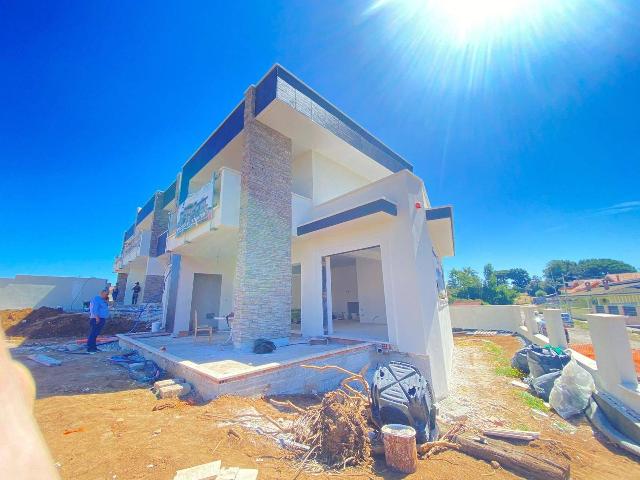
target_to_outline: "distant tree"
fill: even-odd
[[[492,295],[493,298],[491,303],[495,305],[510,305],[515,303],[515,301],[520,294],[517,290],[507,285],[498,285]]]
[[[530,280],[526,287],[526,290],[528,294],[532,296],[536,296],[536,292],[539,290],[543,289],[543,281],[539,276],[535,275],[533,275]]]
[[[524,291],[529,283],[531,279],[530,275],[525,269],[521,268],[514,268],[507,270],[506,278],[511,281],[511,285],[520,291]]]
[[[467,267],[460,270],[456,269],[452,269],[449,274],[448,285],[449,294],[453,299],[457,298],[472,299],[480,299],[482,290],[482,282],[476,271],[469,267]]]
[[[635,272],[637,271],[634,267],[622,261],[611,259],[583,259],[578,262],[576,268],[576,272],[579,278],[583,279],[600,278],[604,277],[607,274]]]
[[[562,282],[563,278],[566,280],[572,280],[577,278],[577,263],[569,260],[550,260],[547,264],[543,271],[546,282],[557,283],[558,281]]]
[[[540,289],[536,291],[534,296],[537,297],[542,297],[546,295],[546,292],[544,290]]]
[[[498,270],[496,271],[495,272],[496,280],[498,285],[503,285],[508,283],[510,270]]]

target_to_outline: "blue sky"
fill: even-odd
[[[22,273],[113,277],[111,266],[125,230],[132,222],[136,211],[155,190],[168,186],[183,163],[240,100],[247,86],[258,81],[274,62],[281,63],[413,164],[416,173],[424,179],[433,205],[454,205],[457,256],[445,261],[445,268],[471,266],[480,270],[486,261],[498,268],[523,267],[537,274],[551,258],[614,257],[640,267],[640,120],[640,8],[630,3],[601,0],[556,2],[566,6],[512,18],[500,24],[472,25],[464,34],[421,10],[411,0],[384,3],[344,1],[246,2],[223,6],[221,2],[0,2],[0,161],[1,277]]]

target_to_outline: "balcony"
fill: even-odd
[[[239,222],[240,188],[241,174],[235,170],[223,167],[214,173],[213,178],[208,182],[189,194],[185,200],[179,205],[177,211],[170,215],[168,234],[166,248],[172,250],[192,241],[208,232],[226,227],[237,228]]]
[[[130,263],[140,257],[145,257],[149,255],[150,244],[151,240],[151,231],[147,230],[141,232],[135,233],[124,242],[122,253],[116,259],[114,265],[114,270],[119,271],[123,270]]]

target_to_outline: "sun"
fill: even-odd
[[[484,41],[489,37],[503,36],[509,31],[518,30],[523,22],[530,23],[534,18],[538,18],[545,10],[550,0],[376,0],[367,11],[371,13],[385,9],[390,9],[394,11],[396,17],[403,17],[407,19],[412,19],[424,29],[436,30],[450,42],[462,45]]]

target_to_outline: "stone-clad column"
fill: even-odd
[[[154,210],[152,215],[151,234],[147,270],[144,283],[145,287],[142,293],[142,302],[147,303],[158,303],[162,301],[165,282],[164,275],[164,267],[159,265],[156,259],[158,255],[157,246],[159,236],[167,230],[168,226],[168,212],[163,209],[164,192],[156,192],[154,202]]]
[[[266,338],[279,343],[286,343],[290,334],[291,312],[291,244],[292,144],[290,139],[258,121],[254,117],[255,87],[250,87],[245,95],[244,120],[244,144],[241,185],[238,252],[234,291],[234,308],[235,316],[232,333],[234,346],[238,348],[252,347],[255,339]]]

